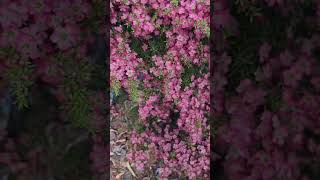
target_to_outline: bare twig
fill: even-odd
[[[136,177],[136,175],[132,169],[129,162],[127,162],[127,167],[133,176]]]

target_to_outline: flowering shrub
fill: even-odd
[[[216,10],[213,17],[214,33],[221,37],[214,37],[216,41],[212,52],[214,69],[213,74],[212,102],[214,122],[213,127],[214,144],[212,148],[214,153],[213,163],[214,179],[261,179],[265,180],[278,179],[319,179],[319,113],[320,98],[319,83],[319,49],[319,28],[318,1],[287,1],[283,0],[245,1],[235,1],[229,4],[222,0],[214,3]]]
[[[120,0],[111,0],[111,20],[112,26],[110,43],[111,47],[110,78],[112,90],[111,95],[112,103],[118,103],[117,99],[127,93],[131,101],[135,103],[133,110],[137,118],[131,118],[132,124],[130,144],[131,144],[130,152],[127,157],[136,170],[141,174],[151,171],[163,179],[174,177],[193,179],[200,178],[209,179],[209,162],[210,136],[208,119],[209,115],[209,52],[208,40],[210,32],[209,26],[210,10],[210,2],[206,0],[201,1],[187,0],[176,1]],[[115,105],[112,117],[117,117]]]
[[[4,85],[1,89],[1,98],[7,96],[14,101],[4,105],[10,107],[11,113],[6,129],[1,129],[4,135],[1,140],[1,154],[0,162],[10,168],[10,177],[24,179],[34,178],[49,179],[58,176],[68,179],[78,179],[76,173],[72,176],[66,175],[70,172],[60,174],[53,172],[49,165],[45,168],[46,173],[40,172],[41,159],[46,159],[50,165],[52,160],[50,147],[46,148],[36,148],[43,145],[25,143],[22,139],[35,136],[34,131],[27,131],[25,126],[23,131],[11,129],[11,125],[17,120],[18,125],[23,124],[31,124],[30,120],[25,117],[18,117],[19,115],[24,116],[24,113],[32,112],[37,101],[34,97],[34,89],[41,87],[46,87],[36,94],[40,94],[44,91],[48,92],[47,96],[53,96],[55,100],[49,100],[42,106],[49,106],[56,111],[46,111],[50,116],[67,122],[51,120],[46,124],[38,123],[42,131],[36,132],[40,136],[55,123],[62,129],[61,124],[71,124],[76,127],[84,128],[88,132],[92,133],[94,147],[91,156],[93,171],[97,178],[107,179],[106,163],[101,163],[101,159],[106,159],[106,147],[104,137],[106,119],[101,107],[105,108],[105,102],[101,102],[102,98],[95,99],[104,89],[99,84],[105,84],[105,74],[102,65],[106,55],[105,42],[105,12],[106,6],[104,1],[98,0],[91,1],[87,0],[61,0],[56,1],[46,0],[36,0],[32,1],[24,0],[3,0],[0,4],[0,78]],[[23,155],[19,156],[20,150],[14,146],[25,147],[31,154],[30,161]],[[60,131],[64,133],[73,133],[73,129],[66,131]],[[10,95],[5,95],[4,91],[10,91]],[[2,146],[9,143],[9,149]],[[55,169],[56,162],[50,166]],[[40,153],[42,158],[35,157]]]

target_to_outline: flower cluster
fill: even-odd
[[[287,1],[276,1],[266,0],[266,4],[250,3],[246,9],[253,9],[253,6],[261,8],[260,15],[252,19],[244,13],[238,17],[217,11],[215,16],[222,21],[216,24],[217,33],[234,31],[231,27],[239,27],[238,33],[224,38],[220,45],[214,44],[213,60],[214,66],[213,78],[212,101],[214,124],[214,141],[213,150],[216,154],[214,158],[214,177],[218,179],[224,177],[228,179],[261,179],[265,180],[278,179],[311,179],[319,177],[316,171],[305,171],[305,169],[317,169],[316,162],[319,163],[319,113],[320,100],[319,81],[319,49],[319,33],[314,28],[319,28],[319,24],[309,23],[317,21],[315,1],[290,2],[292,7],[285,6]],[[223,12],[228,12],[227,5],[220,1],[215,4],[217,8],[224,4]],[[234,7],[241,9],[244,5],[233,3]],[[239,21],[230,26],[230,18]],[[258,30],[261,24],[265,24],[265,30]],[[276,14],[277,20],[272,17],[271,12]],[[302,14],[289,16],[299,11]],[[281,29],[277,31],[272,30],[276,27]],[[308,15],[303,9],[309,9]],[[299,30],[298,26],[305,26]],[[288,11],[284,12],[286,7]]]
[[[97,64],[102,64],[98,61],[104,60],[106,49],[102,50],[102,54],[91,48],[101,49],[98,44],[99,38],[103,39],[103,44],[105,41],[105,2],[100,0],[95,1],[81,0],[60,0],[56,1],[46,0],[36,0],[31,2],[26,0],[19,0],[15,1],[5,0],[0,2],[0,78],[5,81],[6,89],[10,89],[11,95],[15,102],[12,106],[16,106],[20,109],[29,108],[31,96],[30,91],[33,86],[48,86],[49,94],[54,96],[58,100],[61,111],[59,113],[62,120],[66,119],[76,126],[90,130],[97,129],[101,132],[101,129],[105,129],[105,120],[94,109],[94,103],[87,100],[102,89],[88,88],[88,84],[98,80],[93,78],[93,68],[98,68]],[[97,176],[101,176],[101,179],[105,179],[107,165],[103,163],[103,166],[93,170],[98,171]],[[106,159],[105,153],[94,148],[93,152],[98,154]],[[101,140],[93,142],[98,146],[102,146]],[[11,167],[12,162],[1,162]],[[8,157],[18,158],[14,153]],[[29,170],[33,166],[29,166],[26,171],[37,171],[35,170]],[[13,174],[22,174],[17,170]],[[51,177],[44,177],[43,178],[48,179]],[[104,102],[101,106],[105,106]]]
[[[164,179],[176,176],[192,179],[201,178],[209,179],[209,162],[210,140],[209,124],[208,120],[209,114],[209,47],[207,43],[210,33],[209,25],[210,11],[210,2],[206,0],[199,1],[193,0],[168,1],[162,0],[155,1],[141,0],[112,0],[111,5],[111,21],[112,25],[111,34],[111,84],[114,94],[119,95],[120,88],[129,94],[130,99],[136,103],[138,119],[135,123],[137,128],[131,130],[131,147],[128,159],[141,174],[148,171],[150,167],[155,167],[155,174]]]

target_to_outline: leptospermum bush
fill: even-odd
[[[137,118],[128,119],[132,124],[129,154],[126,156],[138,174],[148,173],[150,170],[156,172],[161,179],[167,179],[171,177],[176,177],[192,179],[209,179],[209,172],[210,130],[208,121],[209,113],[209,51],[208,40],[210,32],[209,25],[210,2],[206,0],[174,0],[170,1],[162,0],[155,1],[141,0],[111,0],[111,52],[110,73],[112,105],[118,103],[116,99],[127,94],[130,100],[136,104],[132,109]],[[115,105],[112,114],[114,120],[117,116]]]
[[[319,1],[295,1],[275,0],[253,1],[234,1],[229,3],[223,0],[214,2],[215,9],[213,18],[214,38],[213,61],[214,65],[212,94],[214,125],[213,132],[214,140],[212,145],[214,174],[214,179],[250,179],[254,180],[289,179],[319,179],[319,155],[320,151],[319,138],[320,93],[319,84],[320,70]]]
[[[92,134],[94,146],[91,155],[92,170],[96,177],[102,180],[107,178],[106,143],[104,139],[106,120],[104,111],[106,104],[103,99],[106,95],[96,98],[105,88],[100,87],[106,87],[104,79],[106,75],[102,69],[101,64],[105,64],[106,50],[99,42],[105,43],[106,19],[105,11],[106,6],[104,1],[96,0],[91,1],[87,0],[36,0],[32,1],[26,0],[1,0],[0,5],[0,75],[3,88],[1,92],[10,91],[9,95],[4,93],[5,98],[13,99],[13,103],[9,102],[3,106],[9,106],[12,112],[6,129],[1,129],[1,143],[0,164],[8,166],[10,178],[31,179],[37,178],[48,179],[59,176],[68,179],[78,179],[75,170],[69,177],[68,172],[62,175],[57,173],[57,159],[53,159],[51,149],[35,140],[31,146],[24,140],[31,135],[27,133],[23,134],[12,129],[10,124],[14,123],[14,117],[19,118],[18,127],[22,124],[32,124],[26,117],[17,117],[24,111],[30,112],[35,101],[30,95],[33,87],[40,85],[48,88],[42,91],[48,91],[48,96],[53,96],[58,102],[59,111],[47,111],[48,115],[54,117],[58,113],[61,120],[67,120],[66,124],[70,123],[74,126],[84,128]],[[41,128],[39,136],[44,136],[44,130],[55,129],[48,125],[54,123],[52,119],[48,124],[37,123],[35,127]],[[60,126],[63,122],[58,123],[62,133],[64,126]],[[21,151],[18,147],[23,147],[28,150]],[[14,112],[13,108],[20,109]],[[47,163],[43,166],[43,160]],[[72,132],[68,128],[67,132]]]

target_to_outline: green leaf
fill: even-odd
[[[113,81],[112,85],[112,89],[117,97],[118,96],[119,96],[121,88],[121,85],[119,80],[114,80],[116,81]]]
[[[90,118],[92,114],[92,106],[90,102],[88,102],[88,93],[86,89],[78,89],[72,93],[65,108],[66,108],[67,112],[67,117],[71,122],[74,126],[87,129],[91,132],[95,131],[94,130],[92,126],[92,124],[90,124]]]
[[[170,3],[175,6],[178,6],[179,4],[179,0],[171,0]]]
[[[33,67],[29,61],[23,65],[19,65],[15,67],[10,69],[7,73],[7,75],[11,83],[11,93],[15,100],[14,103],[17,105],[18,109],[22,109],[30,107],[29,106],[28,100],[27,98],[29,93],[29,89],[32,85],[33,83],[32,79]]]
[[[139,97],[139,92],[138,87],[139,89],[139,84],[138,82],[134,80],[130,80],[129,83],[130,89],[129,89],[130,91],[130,95],[131,99],[133,102],[137,102]]]

